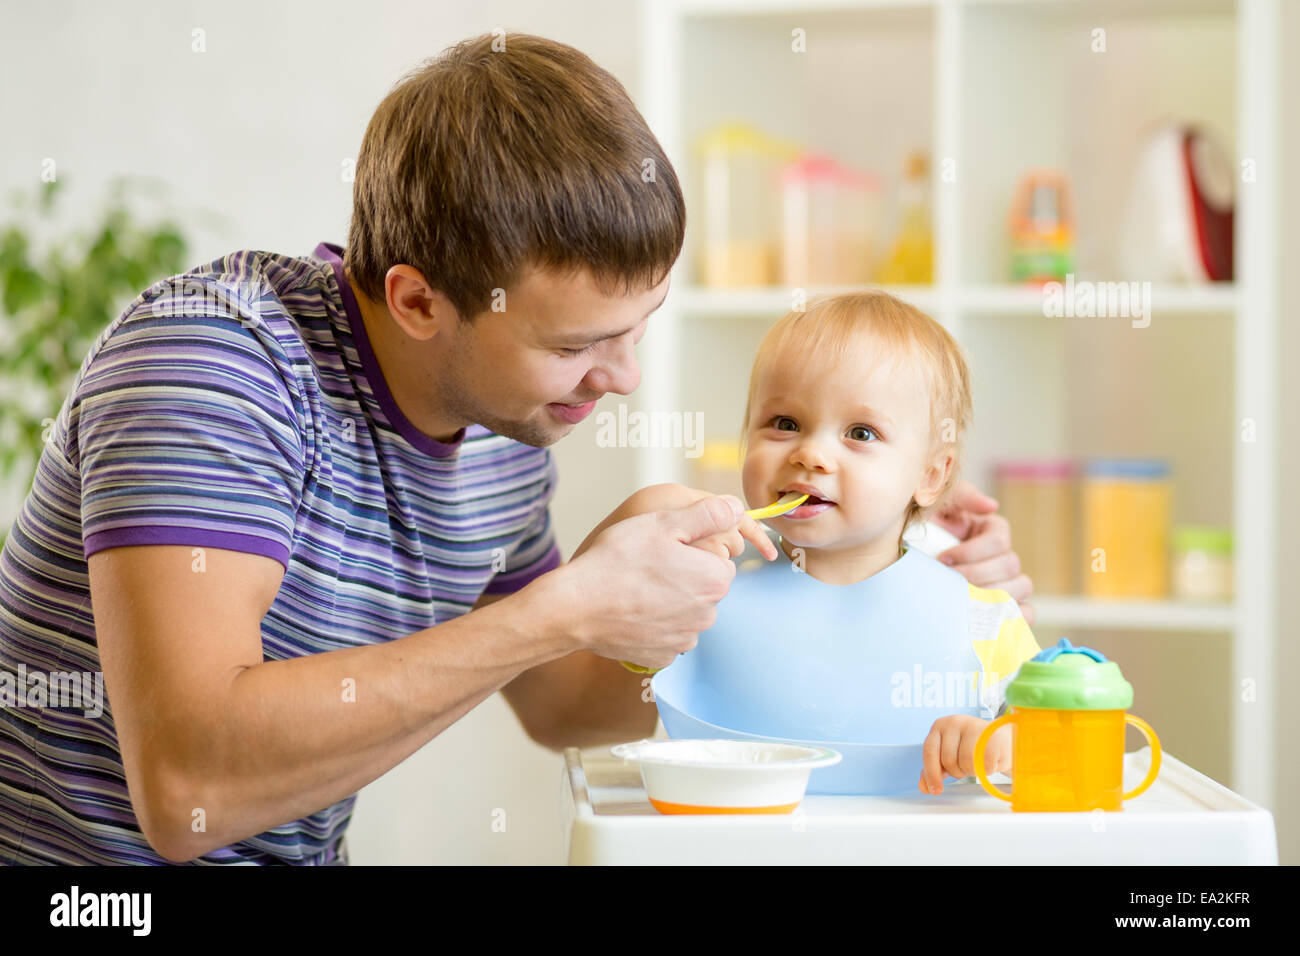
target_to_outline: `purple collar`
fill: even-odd
[[[368,334],[354,293],[346,280],[341,259],[344,248],[332,243],[321,242],[312,253],[332,266],[344,303],[350,327],[365,375],[380,407],[394,428],[416,449],[432,456],[442,458],[454,455],[465,438],[466,428],[462,427],[452,442],[441,442],[419,431],[400,410],[388,387],[369,341]]]

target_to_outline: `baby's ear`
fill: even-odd
[[[923,476],[921,482],[914,493],[914,499],[920,507],[927,508],[937,500],[943,492],[947,484],[955,463],[954,455],[950,452],[943,452],[935,458]]]

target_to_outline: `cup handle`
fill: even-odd
[[[1128,800],[1144,792],[1156,779],[1161,763],[1162,751],[1158,736],[1152,727],[1146,722],[1137,716],[1125,713],[1126,723],[1131,724],[1139,729],[1147,739],[1152,749],[1151,765],[1144,781],[1135,789],[1122,795],[1122,800]]]
[[[1001,725],[1013,721],[1013,714],[1005,714],[986,726],[977,740],[973,757],[977,780],[986,791],[996,797],[1010,803],[1012,798],[992,784],[986,776],[984,758],[986,747],[992,733]]]

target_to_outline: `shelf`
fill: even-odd
[[[688,286],[674,294],[675,303],[688,315],[708,317],[749,316],[764,318],[775,318],[788,312],[792,306],[792,289],[784,287],[763,287],[728,289]],[[862,291],[869,288],[882,288],[901,299],[927,312],[933,312],[939,301],[938,291],[932,286],[843,286],[806,289],[808,303],[818,296]]]
[[[1071,596],[1035,595],[1029,599],[1035,610],[1035,627],[1070,628],[1105,630],[1146,630],[1231,632],[1237,625],[1237,612],[1233,603],[1205,603],[1182,601],[1099,599]]]
[[[686,314],[709,317],[742,316],[768,317],[783,314],[791,308],[792,290],[784,287],[761,287],[728,289],[687,286],[674,296],[677,303]],[[1151,314],[1201,315],[1234,314],[1238,307],[1238,293],[1234,283],[1216,283],[1199,286],[1154,286],[1151,290]],[[1044,291],[1031,287],[992,284],[962,287],[952,299],[958,308],[969,314],[1044,315]],[[944,296],[936,286],[845,286],[806,289],[808,302],[818,296],[859,291],[868,288],[881,288],[933,315]],[[1094,288],[1100,298],[1106,289]],[[1097,280],[1093,286],[1102,287],[1102,280]]]
[[[1053,321],[1040,290],[1007,283],[1007,218],[1023,173],[1034,166],[1063,169],[1069,178],[1075,222],[1074,275],[1098,283],[1126,278],[1126,218],[1150,127],[1170,119],[1199,126],[1234,160],[1251,159],[1261,171],[1284,168],[1280,146],[1281,0],[665,0],[643,5],[642,112],[680,165],[688,209],[702,209],[702,185],[690,151],[699,133],[735,116],[894,180],[912,148],[931,156],[935,286],[888,288],[943,323],[967,351],[977,398],[967,471],[1011,453],[1163,454],[1187,480],[1177,506],[1198,522],[1231,525],[1238,546],[1234,559],[1238,593],[1232,602],[1102,601],[1067,595],[1034,595],[1038,622],[1059,631],[1174,633],[1213,647],[1216,663],[1175,662],[1226,698],[1232,786],[1255,800],[1274,799],[1277,728],[1272,708],[1242,704],[1236,686],[1271,673],[1277,627],[1276,527],[1278,370],[1276,366],[1282,265],[1275,254],[1281,229],[1278,177],[1265,175],[1236,189],[1235,281],[1195,287],[1172,283],[1168,269],[1151,268],[1151,329],[1130,334],[1127,317],[1095,322]],[[699,409],[726,427],[763,328],[795,305],[789,288],[713,289],[694,284],[701,252],[695,218],[657,333],[646,338],[646,407]],[[637,456],[638,482],[684,481],[689,462],[647,448]],[[1160,641],[1135,648],[1134,676],[1161,689]],[[880,240],[890,242],[896,194],[885,188]],[[848,288],[809,288],[809,299]],[[792,48],[795,29],[807,47]]]
[[[1151,314],[1230,314],[1236,311],[1238,303],[1236,285],[1226,282],[1194,286],[1159,285],[1151,287]],[[999,313],[1011,315],[1044,315],[1045,294],[1041,289],[1007,284],[1000,285],[967,286],[958,291],[957,302],[963,310],[973,313]],[[1088,281],[1099,300],[1110,290],[1104,287],[1104,280],[1074,280],[1077,287]]]

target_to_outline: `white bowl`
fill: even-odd
[[[811,770],[836,764],[843,758],[831,748],[724,739],[685,739],[677,740],[646,740],[612,746],[613,755],[638,763],[649,801],[661,813],[791,813],[803,799]]]

